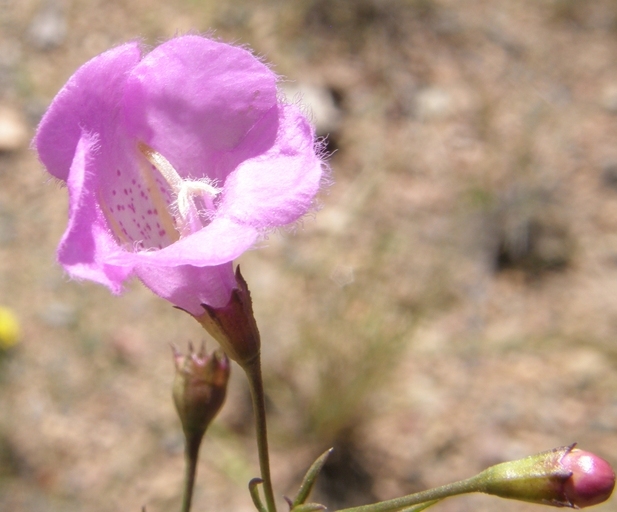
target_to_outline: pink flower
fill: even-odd
[[[197,36],[172,38],[143,57],[138,43],[128,43],[101,54],[79,68],[55,98],[41,122],[33,144],[48,172],[69,185],[69,222],[58,249],[58,259],[72,277],[99,282],[119,294],[124,281],[135,275],[158,295],[195,315],[203,313],[202,302],[216,308],[226,305],[236,284],[231,261],[248,249],[268,230],[294,222],[311,208],[325,171],[315,142],[314,131],[298,107],[281,102],[277,96],[276,74],[246,50]]]

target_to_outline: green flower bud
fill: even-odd
[[[501,497],[543,504],[580,508],[601,503],[609,498],[615,485],[615,473],[608,463],[594,454],[576,449],[572,446],[558,448],[522,459],[492,466],[472,479],[478,485],[476,490]]]

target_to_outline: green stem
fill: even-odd
[[[243,366],[247,376],[251,393],[255,418],[256,432],[259,460],[265,498],[268,512],[276,512],[275,502],[270,472],[269,455],[267,433],[265,403],[265,398],[261,368],[260,354],[255,358]]]
[[[438,503],[440,501],[438,500],[433,500],[435,501],[430,501],[422,504],[411,506],[411,507],[400,510],[400,512],[420,512]]]
[[[468,479],[402,497],[374,504],[338,510],[338,512],[397,512],[412,506],[443,499],[449,497],[462,494],[479,491],[478,480],[475,476]]]
[[[199,452],[202,436],[191,436],[186,433],[185,460],[185,469],[184,492],[181,512],[189,512],[191,507]],[[195,437],[199,437],[196,440]]]

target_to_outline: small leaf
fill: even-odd
[[[332,447],[326,451],[311,465],[304,478],[291,508],[295,511],[299,510],[297,506],[304,504],[310,493],[314,485],[316,479],[333,449]]]
[[[259,512],[268,512],[266,507],[264,506],[262,502],[259,494],[258,485],[262,484],[263,480],[260,478],[253,478],[248,485],[250,494],[254,504]]]

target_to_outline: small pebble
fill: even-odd
[[[439,119],[447,116],[450,112],[452,108],[453,99],[450,93],[443,89],[438,87],[430,87],[420,90],[417,94],[415,100],[416,111],[417,117],[423,120],[430,120]]]
[[[28,140],[28,128],[24,119],[20,112],[13,108],[5,106],[0,106],[0,151],[5,153],[17,151],[27,146]]]
[[[67,31],[67,24],[66,17],[60,8],[53,6],[48,6],[37,13],[31,22],[28,33],[30,42],[37,48],[41,50],[47,50],[52,49],[62,44],[65,39]]]
[[[354,268],[348,265],[344,265],[338,264],[333,270],[330,275],[330,279],[340,287],[342,288],[354,282],[355,278],[354,273]]]

